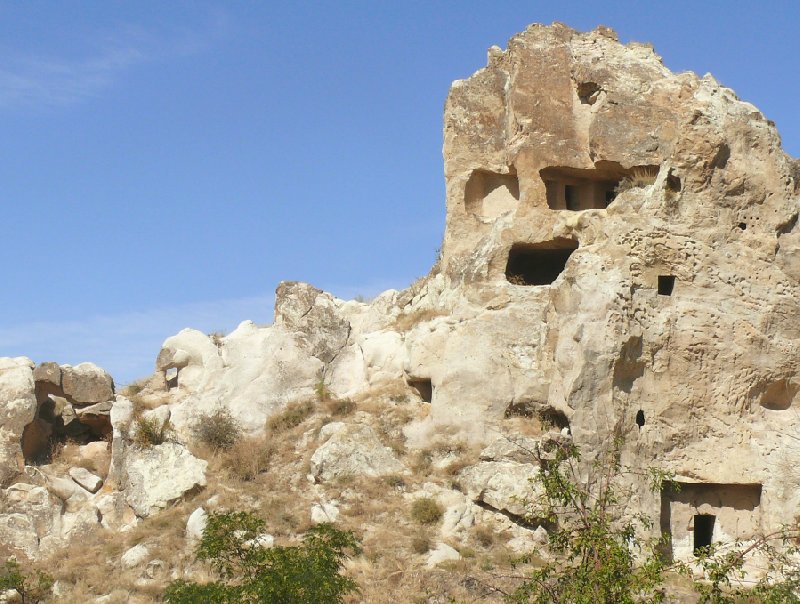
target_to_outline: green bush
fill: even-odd
[[[434,524],[440,521],[443,514],[443,510],[436,500],[428,497],[420,498],[413,501],[411,509],[411,516],[413,520],[421,524]]]
[[[220,580],[204,584],[176,580],[167,589],[163,598],[170,604],[194,604],[211,601],[216,604],[264,603],[299,604],[342,603],[346,595],[358,593],[359,589],[355,582],[342,574],[343,565],[348,556],[360,552],[359,544],[352,532],[339,530],[329,524],[320,524],[307,531],[300,546],[264,548],[250,545],[254,539],[265,530],[264,522],[252,514],[244,512],[211,514],[197,551],[197,559],[208,561]]]
[[[214,450],[227,450],[233,447],[242,437],[242,428],[239,422],[233,417],[228,409],[222,408],[210,414],[202,414],[194,424],[192,430],[193,435],[196,440]]]
[[[37,604],[44,601],[49,594],[53,581],[52,577],[40,571],[35,571],[28,573],[24,572],[19,563],[11,557],[0,569],[0,592],[15,589],[20,596],[22,604]]]
[[[168,419],[162,422],[157,417],[153,416],[148,417],[140,416],[135,419],[135,431],[133,439],[134,443],[142,447],[146,447],[157,446],[167,441],[172,430],[171,422]]]
[[[267,428],[272,432],[280,432],[288,430],[301,424],[314,410],[313,404],[309,401],[304,401],[290,404],[283,410],[268,419],[267,424]]]

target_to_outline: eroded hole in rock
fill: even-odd
[[[595,82],[588,81],[579,83],[576,86],[577,94],[582,104],[593,104],[596,102],[601,90],[600,86]]]
[[[747,224],[743,222],[741,222],[738,224],[738,228],[743,231],[746,230],[747,226]]]
[[[645,425],[645,415],[643,410],[639,409],[637,412],[635,421],[637,425],[640,429]]]
[[[169,390],[179,387],[178,386],[179,369],[174,367],[169,369],[165,370],[164,375],[168,391]]]
[[[694,516],[693,521],[694,527],[693,550],[695,555],[700,555],[703,549],[710,547],[713,542],[714,527],[716,520],[716,516],[711,514],[699,514]]]
[[[760,506],[762,485],[757,483],[698,483],[680,482],[673,485],[667,485],[662,489],[660,527],[671,550],[664,552],[669,559],[691,560],[698,549],[713,544],[732,544],[754,538],[761,533]]]
[[[781,379],[769,385],[764,391],[760,398],[760,402],[761,406],[769,410],[786,410],[791,407],[800,390],[800,383],[794,381],[789,379]]]
[[[671,275],[658,275],[658,281],[657,290],[659,295],[666,296],[670,296],[672,295],[675,283],[675,276]]]
[[[413,380],[408,380],[408,384],[417,394],[421,398],[423,402],[432,403],[433,391],[432,381],[429,379],[415,379]]]
[[[637,166],[627,169],[615,162],[597,162],[595,169],[581,169],[566,167],[550,167],[540,170],[540,175],[545,185],[548,206],[554,210],[564,210],[577,211],[593,209],[605,209],[616,197],[618,193],[631,188],[647,186],[654,183],[659,171],[659,166]],[[678,180],[678,191],[680,186]]]
[[[559,430],[570,429],[570,423],[565,413],[552,407],[548,406],[538,412],[538,416],[542,424],[543,428],[553,427]]]
[[[551,241],[534,244],[519,243],[513,245],[509,253],[505,274],[508,281],[513,284],[530,286],[547,285],[553,282],[564,271],[567,262],[572,253],[578,248],[578,242],[570,239],[556,239]]]
[[[481,218],[488,219],[494,219],[507,212],[512,211],[517,207],[520,195],[518,178],[514,172],[503,174],[482,170],[474,170],[470,176],[465,188],[465,209]]]

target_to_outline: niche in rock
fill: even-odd
[[[433,391],[432,381],[429,379],[409,379],[408,384],[417,394],[423,402],[432,403]]]
[[[178,387],[178,383],[179,369],[174,367],[168,369],[164,371],[164,376],[168,391]]]
[[[753,483],[736,484],[732,483],[695,483],[679,482],[676,487],[664,486],[661,496],[660,530],[667,538],[667,546],[663,552],[667,559],[690,560],[696,555],[699,549],[714,544],[723,544],[752,539],[761,532],[760,515],[761,484]]]
[[[80,445],[109,439],[112,431],[110,416],[113,401],[94,403],[83,403],[66,396],[60,382],[36,381],[35,386],[38,407],[35,419],[24,428],[20,443],[26,464],[35,464],[51,463],[54,454],[64,443],[71,442]]]
[[[615,162],[602,161],[596,163],[594,169],[582,169],[567,167],[548,167],[540,170],[540,176],[545,185],[547,204],[552,210],[562,210],[579,211],[593,209],[605,209],[615,199],[618,192],[625,189],[653,184],[658,173],[658,166],[637,166],[627,169]]]
[[[675,283],[676,277],[672,275],[658,275],[658,284],[657,286],[658,294],[664,296],[671,296],[673,292]]]
[[[763,408],[770,410],[786,410],[790,408],[797,397],[800,387],[800,383],[793,380],[784,378],[770,384],[763,392],[760,398],[760,403]]]
[[[514,172],[503,174],[482,170],[474,170],[470,176],[465,188],[465,207],[467,211],[482,219],[493,220],[506,213],[515,210],[518,204],[520,195],[518,178]]]
[[[560,238],[549,241],[535,244],[519,243],[513,245],[509,253],[505,274],[508,281],[513,284],[518,285],[536,286],[551,284],[564,271],[567,262],[572,253],[578,248],[578,241]]]
[[[713,536],[716,516],[711,514],[696,514],[693,519],[694,530],[693,549],[695,555],[700,555],[704,548],[710,547],[713,542]]]

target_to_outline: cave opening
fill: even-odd
[[[675,283],[675,276],[671,275],[658,275],[658,294],[664,296],[670,296],[672,295]]]
[[[714,528],[716,519],[716,515],[706,514],[698,514],[694,516],[694,531],[693,548],[695,555],[701,555],[704,548],[707,548],[712,545]]]
[[[564,270],[567,262],[572,253],[578,248],[578,242],[570,239],[557,239],[549,242],[534,244],[518,243],[513,245],[509,253],[505,274],[508,281],[513,284],[531,286],[548,285],[555,281]]]
[[[408,380],[408,384],[417,394],[423,402],[430,403],[432,402],[433,392],[433,388],[431,379],[412,379]]]

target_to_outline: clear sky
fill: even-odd
[[[242,319],[271,322],[274,287],[282,280],[305,280],[343,297],[374,294],[389,287],[401,288],[429,270],[440,243],[445,218],[441,152],[442,108],[450,83],[485,66],[487,47],[501,45],[530,23],[560,21],[583,31],[602,23],[616,29],[623,41],[651,42],[672,71],[710,72],[777,123],[788,153],[800,156],[799,2],[612,2],[415,1],[267,2],[31,2],[0,1],[0,179],[2,274],[0,293],[0,355],[73,363],[95,360],[122,384],[150,372],[162,341],[186,325],[209,331],[233,329]]]

